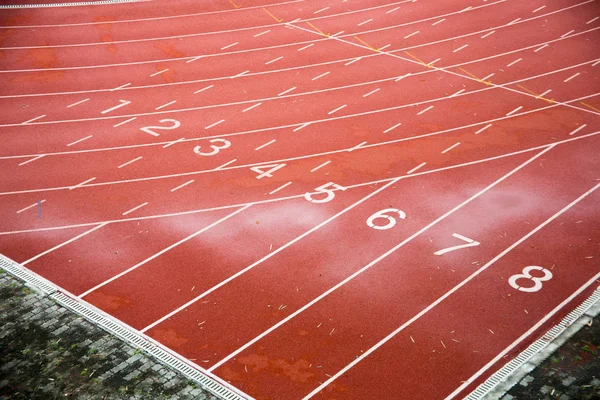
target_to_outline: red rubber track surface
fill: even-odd
[[[449,399],[465,395],[539,337],[599,286],[600,132],[600,9],[596,0],[512,0],[216,1],[177,0],[90,6],[2,10],[0,22],[0,252],[144,334],[257,399]]]

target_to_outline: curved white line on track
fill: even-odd
[[[5,235],[67,229],[91,226],[107,223],[114,223],[136,221],[177,216],[241,207],[248,205],[263,204],[305,197],[305,193],[301,194],[259,201],[207,208],[208,209],[198,209],[173,213],[120,219],[69,225],[13,231],[8,231],[0,232],[0,235]],[[517,155],[559,145],[577,140],[581,140],[599,135],[600,131],[599,131],[577,137],[554,142],[526,149],[478,160],[416,173],[409,175],[404,175],[383,179],[344,186],[349,189],[388,182],[399,178],[406,179],[439,172],[487,162]]]

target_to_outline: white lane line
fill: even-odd
[[[22,166],[34,161],[41,158],[45,156],[45,154],[43,154],[33,157],[33,158],[18,164],[18,166]]]
[[[324,8],[323,8],[314,12],[314,14],[317,14],[323,11],[325,11],[329,9],[331,7],[326,7]]]
[[[169,106],[170,105],[174,104],[175,102],[176,104],[176,100],[174,100],[172,101],[167,103],[160,106],[156,108],[155,109],[155,110],[159,110]]]
[[[291,181],[286,183],[274,190],[270,192],[269,191],[269,195],[276,194],[274,193],[278,192],[288,186],[292,184],[292,182]]]
[[[302,51],[315,45],[313,44],[315,43],[310,43],[312,44],[309,44],[303,47],[298,49],[297,51]]]
[[[105,110],[100,113],[102,114],[106,114],[110,112],[125,106],[131,103],[131,101],[123,100],[119,100],[120,104]]]
[[[194,92],[194,94],[197,94],[209,89],[213,87],[214,87],[214,85],[211,85],[207,86],[201,89]]]
[[[518,18],[514,20],[507,24],[507,26],[509,26],[514,24],[520,21],[521,19],[522,18]]]
[[[357,26],[361,26],[373,21],[373,19],[369,19],[367,20],[366,20],[358,24]]]
[[[420,164],[407,172],[406,174],[409,175],[414,172],[421,168],[425,165],[426,165],[426,162],[424,162]]]
[[[468,44],[466,44],[462,46],[454,50],[453,49],[453,53],[454,53],[458,52],[467,47],[468,47]]]
[[[88,230],[64,242],[41,253],[21,263],[21,265],[25,265],[43,256],[52,252],[73,242],[77,240],[82,237],[87,235],[98,229],[99,229],[108,224],[109,223],[102,223]]]
[[[81,299],[100,288],[131,272],[167,252],[174,248],[207,231],[213,227],[221,223],[249,208],[253,204],[249,204],[240,208],[235,211],[192,234],[167,247],[137,264],[101,283],[95,286],[78,296],[77,298]]]
[[[583,129],[588,125],[586,124],[584,124],[580,126],[570,133],[569,134],[570,136],[574,135],[578,132]]]
[[[441,154],[444,154],[448,152],[461,144],[461,142],[458,142],[454,144],[441,152]]]
[[[386,44],[388,45],[385,45],[381,47],[378,49],[377,50],[377,51],[381,51],[380,52],[385,49],[391,46],[391,44]]]
[[[232,47],[238,44],[240,42],[234,42],[234,43],[227,45],[221,48],[221,50],[224,50]]]
[[[226,120],[223,119],[221,120],[216,122],[212,124],[205,127],[204,129],[209,129],[219,124],[220,124]]]
[[[131,85],[131,83],[127,83],[118,87],[116,87],[112,89],[110,89],[110,91],[114,91],[122,89]]]
[[[572,30],[560,36],[560,38],[565,38],[565,37],[570,35],[572,33],[576,31],[574,30]]]
[[[243,110],[242,111],[242,112],[246,112],[255,108],[261,105],[263,103],[261,102],[258,103],[253,105]]]
[[[302,124],[294,129],[293,128],[293,132],[296,132],[302,129],[311,124],[311,122],[306,123]]]
[[[394,82],[397,82],[404,79],[404,78],[408,77],[412,75],[412,73],[408,73],[406,74],[401,76],[394,79]]]
[[[464,89],[461,89],[453,94],[449,96],[451,98],[456,96],[464,92],[467,89],[462,88]]]
[[[592,64],[592,67],[594,67],[599,64],[600,64],[600,60],[596,61],[596,62]]]
[[[327,161],[314,168],[310,170],[310,172],[314,172],[323,167],[331,163],[331,161]]]
[[[442,59],[440,58],[438,58],[428,63],[427,66],[431,67],[432,66],[436,63]]]
[[[93,137],[93,135],[89,135],[89,136],[79,139],[71,143],[67,144],[67,147],[69,147],[76,144],[86,140],[92,137]]]
[[[141,204],[121,214],[124,216],[129,214],[147,205],[148,203],[149,202],[145,202]]]
[[[383,133],[387,133],[402,125],[402,123],[398,123],[389,128],[383,131]]]
[[[546,91],[542,93],[538,96],[535,98],[540,98],[545,96],[551,92],[553,91],[550,89],[546,90]]]
[[[267,33],[271,32],[271,30],[268,30],[264,31],[253,36],[254,37],[259,37]]]
[[[21,209],[17,211],[16,210],[16,214],[20,214],[20,213],[30,209],[37,206],[39,204],[46,202],[45,198],[44,200],[40,200],[40,201],[35,203],[31,205]]]
[[[379,89],[381,88],[377,88],[363,95],[362,97],[365,98],[381,90]]]
[[[81,104],[90,100],[91,99],[87,98],[86,99],[79,101],[75,103],[71,104],[67,106],[66,107],[66,108],[70,108],[75,106]]]
[[[479,134],[491,127],[493,124],[490,123],[486,125],[480,129],[475,132],[475,134]]]
[[[355,150],[359,149],[368,143],[367,141],[364,141],[353,147],[348,149],[348,150],[346,151],[351,152]]]
[[[165,68],[167,69],[164,69],[160,71],[154,73],[148,76],[153,77],[168,71],[169,69],[170,68]]]
[[[23,125],[24,125],[31,122],[38,120],[45,117],[46,116],[45,114],[34,118],[21,123]]]
[[[196,180],[192,179],[172,189],[170,189],[170,192],[174,192],[194,182]]]
[[[437,25],[441,23],[447,19],[443,18],[431,24],[433,26]]]
[[[458,12],[461,13],[471,10],[473,7],[471,6],[469,6],[464,9]]]
[[[198,56],[190,59],[186,61],[186,63],[190,63],[195,61],[204,57],[203,54],[202,56]]]
[[[233,159],[215,168],[214,170],[219,170],[227,166],[236,162],[237,160],[238,159]]]
[[[404,39],[410,38],[411,37],[419,33],[420,31],[418,30],[404,37]]]
[[[432,105],[428,107],[418,113],[417,114],[417,115],[421,115],[430,110],[435,107]]]
[[[138,157],[133,159],[125,163],[118,166],[118,169],[122,168],[137,161],[138,161],[144,157],[140,156]]]
[[[600,18],[600,17],[596,17],[592,19],[587,22],[586,23],[586,24],[590,24],[594,22]]]
[[[387,11],[386,14],[389,14],[396,11],[402,7],[396,7],[392,9]]]
[[[121,122],[120,122],[116,124],[112,126],[115,127],[115,128],[125,124],[134,120],[138,118],[137,117],[133,117],[131,118],[130,118]]]
[[[274,139],[254,149],[256,151],[268,146],[273,143],[276,142],[276,139]]]
[[[161,147],[163,148],[167,148],[175,144],[184,140],[185,138],[183,137],[181,138],[180,138],[176,140],[166,144]]]
[[[490,78],[496,74],[492,73],[482,78],[483,81],[485,81],[485,80]]]
[[[69,188],[69,190],[72,190],[82,186],[86,184],[87,183],[94,181],[97,178],[93,177],[89,179],[73,186],[74,187]]]
[[[542,155],[552,147],[552,146],[545,149],[483,189],[452,209],[436,219],[395,246],[348,277],[283,319],[236,350],[209,368],[208,371],[213,371],[231,359],[292,319],[358,276],[414,239],[485,193]],[[369,355],[384,343],[383,341],[357,358],[351,363],[312,392],[305,399],[313,396],[319,392],[328,385],[365,357]],[[402,328],[417,319],[427,311],[422,311],[400,328]],[[394,180],[390,182],[394,184],[399,180]],[[434,303],[430,307],[432,308],[438,303]],[[388,336],[386,341],[393,336]],[[396,331],[392,334],[395,335]]]
[[[328,72],[326,72],[315,77],[310,80],[314,81],[320,79],[320,78],[325,76],[329,74],[330,74],[329,70]]]
[[[486,38],[491,35],[495,33],[495,30],[493,30],[489,32],[480,37],[482,39]]]
[[[279,57],[278,57],[267,62],[265,62],[265,65],[268,65],[273,63],[284,58],[285,57],[281,56]]]
[[[278,94],[277,96],[281,96],[290,92],[296,89],[298,87],[293,87],[291,88],[286,90]]]
[[[506,65],[506,67],[510,67],[516,64],[521,61],[522,61],[522,58],[519,58],[514,61]]]
[[[246,70],[238,74],[231,77],[231,79],[235,78],[240,77],[248,73],[249,71],[250,73],[250,70]]]
[[[545,44],[535,50],[533,51],[536,52],[537,52],[549,46],[548,44]]]
[[[546,6],[547,5],[542,5],[544,6],[539,7],[532,11],[532,13],[535,13],[545,8]]]
[[[564,80],[565,83],[568,82],[573,79],[579,75],[581,74],[579,72],[575,74],[568,78]]]
[[[344,64],[346,66],[350,65],[362,59],[364,57],[358,57]]]
[[[518,107],[506,114],[506,116],[509,116],[517,112],[523,108],[523,106],[520,106]]]
[[[344,108],[348,105],[345,104],[333,110],[328,112],[328,115],[331,115]]]
[[[457,389],[445,398],[445,400],[451,400],[475,380],[484,372],[501,359],[510,351],[539,328],[547,321],[586,289],[595,283],[598,278],[600,278],[600,273],[598,273],[573,293],[511,344],[496,356],[470,378],[462,383]],[[429,306],[428,309],[432,308],[465,285],[485,270],[529,238],[566,212],[595,191],[600,188],[600,184],[598,184],[586,192],[531,231],[472,274],[452,289]]]
[[[302,239],[344,214],[356,207],[387,188],[399,181],[402,178],[396,178],[387,183],[346,208],[305,232],[299,236],[278,248],[247,267],[241,270],[194,298],[151,324],[140,330],[141,333],[145,332],[195,303],[221,287],[249,271]]]

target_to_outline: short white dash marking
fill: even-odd
[[[186,62],[186,63],[190,63],[195,61],[204,57],[205,56],[198,56],[196,57],[195,57],[187,61]]]
[[[45,154],[41,154],[43,155],[39,155],[33,158],[23,162],[17,165],[21,166],[25,165],[36,160],[41,158],[45,156]]]
[[[329,112],[328,111],[328,115],[331,115],[340,110],[346,107],[347,105],[345,104],[341,106]]]
[[[492,126],[492,124],[487,124],[487,125],[475,132],[475,134],[477,134],[481,133],[486,130]]]
[[[482,39],[483,39],[495,33],[495,30],[493,30],[480,37]]]
[[[326,72],[315,77],[310,80],[314,81],[320,79],[320,78],[329,74],[330,74],[329,70],[328,72]]]
[[[204,91],[209,89],[213,87],[214,87],[214,85],[210,85],[202,89],[195,91],[194,94],[197,94]]]
[[[518,18],[514,20],[507,24],[507,25],[511,25],[521,20],[521,18]]]
[[[334,34],[329,36],[329,38],[331,38],[335,37],[344,33],[346,31],[341,30],[343,31],[340,31]]]
[[[573,79],[579,75],[581,74],[579,72],[575,74],[568,78],[564,80],[565,83],[568,82]]]
[[[309,125],[310,125],[310,121],[309,123],[305,123],[297,127],[298,128],[293,129],[293,132],[296,132],[304,128]]]
[[[458,142],[454,144],[441,152],[441,154],[444,154],[448,152],[461,144],[461,142]]]
[[[348,149],[348,152],[351,152],[355,150],[359,149],[366,144],[367,144],[367,141],[365,141],[361,142],[361,143],[357,145],[352,148]]]
[[[92,135],[90,135],[88,136],[73,142],[69,144],[67,144],[67,147],[69,147],[76,144],[88,139],[94,136]]]
[[[292,88],[286,90],[278,94],[278,96],[281,96],[290,92],[296,89],[296,87],[292,87]]]
[[[539,98],[543,97],[553,91],[550,89],[546,90],[546,91],[542,93],[538,96],[535,98]]]
[[[433,23],[432,22],[432,26],[434,26],[441,23],[447,19],[443,18],[439,20]]]
[[[285,57],[282,56],[278,57],[269,61],[265,62],[265,65],[268,65],[284,58]]]
[[[269,191],[269,195],[271,195],[279,191],[292,184],[292,182],[291,181],[286,183],[274,190],[270,192]]]
[[[535,50],[533,51],[536,52],[537,52],[549,46],[548,44],[545,44]]]
[[[466,44],[452,51],[455,53],[458,52],[467,47],[468,47],[468,44]]]
[[[331,7],[325,7],[321,9],[314,12],[314,14],[317,14],[324,11],[328,10]]]
[[[594,22],[600,18],[600,17],[596,17],[592,19],[587,22],[586,23],[586,24],[590,24]]]
[[[315,43],[310,43],[312,44],[309,44],[297,50],[298,51],[302,51],[315,45],[313,44]]]
[[[114,91],[122,89],[131,85],[131,83],[127,83],[125,84],[120,86],[112,89],[110,89],[110,91]]]
[[[588,125],[586,124],[584,124],[582,125],[570,133],[569,134],[570,136],[574,135],[578,132],[583,129]]]
[[[120,122],[117,124],[113,125],[113,127],[118,127],[134,120],[138,118],[137,117],[133,117],[131,118],[130,118],[124,121]]]
[[[311,170],[310,171],[310,172],[314,172],[323,167],[331,163],[331,161],[327,161],[323,163],[316,167]]]
[[[163,73],[169,70],[169,68],[165,68],[167,69],[164,69],[160,71],[154,73],[149,76],[152,77],[153,77]]]
[[[350,65],[362,59],[362,57],[358,57],[344,64],[346,66]]]
[[[383,131],[383,133],[387,133],[402,125],[402,123],[398,123],[389,128]]]
[[[209,129],[225,121],[224,119],[221,120],[216,122],[212,124],[205,127],[205,129]]]
[[[517,112],[523,108],[523,106],[520,106],[518,107],[506,114],[506,116],[509,116]]]
[[[253,36],[254,37],[258,37],[270,32],[272,30],[267,30],[265,31],[264,31]]]
[[[468,7],[458,12],[461,13],[462,13],[471,9],[472,7],[473,6],[468,6]]]
[[[544,6],[539,7],[532,11],[534,13],[535,13],[545,8],[546,6],[547,5],[542,5]]]
[[[395,79],[394,82],[397,82],[411,75],[411,73],[408,73]]]
[[[192,179],[170,190],[170,192],[174,192],[194,182],[195,180]]]
[[[116,110],[129,104],[131,104],[131,101],[123,100],[119,100],[119,104],[115,106],[105,110],[100,113],[102,114],[106,114],[112,111]]]
[[[381,88],[377,88],[363,95],[362,97],[365,98],[379,91],[380,89]]]
[[[124,216],[128,214],[137,210],[147,205],[148,203],[149,202],[145,202],[141,204],[121,214]]]
[[[39,116],[34,118],[26,121],[21,124],[24,125],[31,122],[38,120],[45,117],[47,115],[41,115]]]
[[[221,48],[221,50],[224,50],[232,47],[238,44],[240,42],[235,42],[233,43],[228,45]]]
[[[572,33],[576,31],[574,30],[572,30],[560,36],[560,38],[563,38],[570,35]]]
[[[428,63],[427,66],[432,66],[436,63],[442,59],[440,58],[438,58]]]
[[[242,76],[251,71],[247,70],[245,71],[244,71],[238,74],[231,77],[232,78],[234,78]]]
[[[160,106],[156,108],[155,109],[155,110],[159,110],[175,103],[176,103],[176,100],[174,100],[172,101],[167,103]]]
[[[417,115],[421,115],[430,110],[435,107],[432,105],[423,110],[418,113],[417,114]]]
[[[420,31],[418,30],[404,37],[404,39],[410,38],[411,37],[419,33]]]
[[[373,19],[370,19],[366,20],[358,24],[357,26],[361,26],[370,22],[374,20]]]
[[[258,103],[253,105],[243,110],[242,112],[246,112],[261,105],[263,103],[261,102]]]
[[[407,172],[407,174],[410,174],[416,171],[425,165],[426,165],[426,162],[424,162],[420,164],[414,168]]]
[[[183,136],[182,138],[180,138],[176,140],[166,144],[163,146],[162,147],[162,148],[166,148],[171,146],[185,139],[184,138]]]
[[[225,163],[220,166],[215,168],[215,170],[218,170],[227,166],[237,161],[237,159],[232,159],[234,160],[231,160]]]
[[[397,8],[394,8],[390,10],[387,11],[386,14],[389,14],[398,10],[399,9],[401,8],[399,7],[395,7]]]
[[[275,142],[277,141],[274,139],[254,149],[256,151],[266,147]]]
[[[464,87],[463,89],[460,90],[449,96],[450,97],[454,97],[465,91]]]
[[[378,49],[377,50],[377,51],[381,51],[385,49],[386,49],[392,45],[390,44],[386,44],[388,45],[385,45],[381,47]]]
[[[143,158],[144,157],[140,156],[138,157],[118,166],[118,169],[122,168],[139,160]]]
[[[81,104],[90,100],[91,99],[87,98],[85,99],[69,105],[65,108],[70,108],[75,106]]]
[[[45,198],[44,200],[41,200],[35,203],[20,210],[16,211],[17,215],[18,214],[22,212],[32,208],[38,205],[38,203],[40,204],[46,202]]]
[[[82,186],[86,184],[87,183],[94,181],[97,178],[93,177],[76,185],[69,188],[69,190],[72,190]]]
[[[597,61],[592,64],[592,67],[594,67],[599,64],[600,64],[600,60]]]
[[[522,58],[519,58],[514,61],[506,65],[506,67],[510,67],[516,64],[521,61],[522,61]]]

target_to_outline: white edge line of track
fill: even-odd
[[[73,2],[55,3],[24,4],[16,5],[0,5],[0,9],[22,9],[45,8],[73,7],[86,6],[111,5],[120,4],[148,2],[153,1],[154,0],[104,0],[102,1]],[[6,27],[1,27],[2,30]]]
[[[40,291],[65,307],[82,316],[95,325],[116,336],[133,347],[141,349],[162,363],[177,371],[203,388],[225,400],[252,400],[253,398],[201,367],[149,337],[82,300],[78,300],[74,295],[5,256],[0,254],[0,267],[11,275]]]

